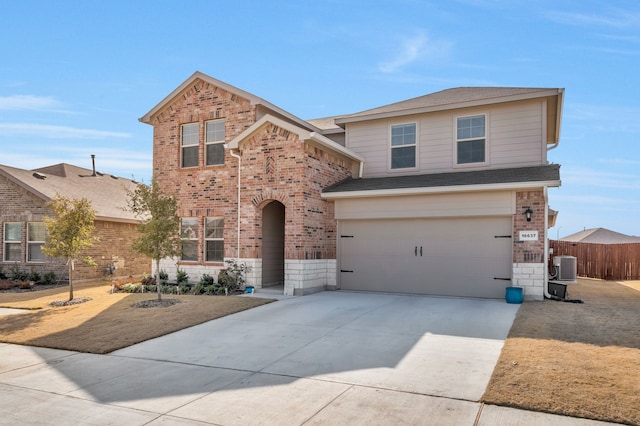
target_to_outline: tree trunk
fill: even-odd
[[[73,286],[72,275],[74,267],[74,264],[72,259],[70,259],[68,264],[69,264],[68,278],[69,280],[69,301],[73,300]]]
[[[160,272],[160,267],[159,269],[160,263],[160,259],[156,259],[156,281],[157,293],[158,301],[161,301],[161,291]]]

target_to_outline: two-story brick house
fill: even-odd
[[[526,299],[542,299],[546,281],[546,232],[550,216],[546,188],[560,186],[559,166],[547,163],[547,151],[558,145],[563,95],[563,89],[509,88],[465,88],[451,89],[351,115],[305,121],[258,97],[203,74],[198,71],[139,120],[154,127],[154,176],[163,189],[179,198],[184,252],[180,259],[166,259],[162,267],[171,273],[176,264],[194,277],[204,273],[215,274],[229,258],[239,259],[253,268],[248,282],[258,287],[284,282],[284,294],[303,294],[325,289],[342,289],[493,298],[503,297],[505,285],[524,286]]]

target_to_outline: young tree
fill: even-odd
[[[151,258],[155,263],[156,267],[155,276],[158,300],[161,300],[160,267],[160,259],[177,256],[181,253],[181,240],[179,234],[180,221],[177,211],[177,202],[175,197],[164,195],[154,178],[150,186],[139,183],[134,191],[128,191],[128,209],[134,213],[141,221],[138,228],[141,235],[133,241],[132,246],[134,250]]]
[[[55,216],[45,216],[44,221],[48,235],[45,243],[42,248],[43,253],[49,256],[63,258],[67,260],[69,283],[69,300],[73,300],[73,274],[75,261],[79,259],[83,251],[92,246],[95,242],[99,241],[97,237],[92,236],[94,229],[95,210],[91,207],[90,201],[85,198],[77,199],[69,198],[59,195],[53,198],[46,205],[53,210]],[[96,264],[91,257],[87,256],[81,259],[87,264],[95,267]]]

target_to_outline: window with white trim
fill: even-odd
[[[486,115],[474,115],[476,116],[458,117],[457,120],[456,145],[457,164],[486,163]]]
[[[225,120],[217,120],[215,121],[209,121],[205,123],[205,147],[206,165],[219,165],[224,164],[224,153],[225,133]]]
[[[185,124],[181,126],[181,167],[186,168],[191,167],[195,167],[199,165],[199,123],[193,123],[191,124]]]
[[[22,223],[14,223],[8,222],[4,224],[4,262],[18,262],[22,261]]]
[[[198,246],[199,224],[198,218],[181,218],[180,233],[182,248],[181,260],[186,261],[198,261]]]
[[[46,237],[46,228],[44,222],[31,222],[27,224],[27,262],[45,262],[45,256],[42,250],[42,246],[44,245]]]
[[[410,123],[409,124],[395,125],[391,126],[391,169],[416,168],[416,123]]]
[[[224,262],[224,240],[223,236],[224,232],[224,218],[220,217],[209,217],[205,219],[205,261],[210,262]]]

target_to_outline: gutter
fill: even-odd
[[[556,187],[560,186],[560,181],[533,181],[529,182],[519,182],[500,184],[457,185],[453,186],[423,187],[417,187],[394,189],[368,190],[360,190],[322,193],[320,198],[327,199],[340,199],[361,198],[391,196],[399,196],[429,194],[446,193],[453,193],[483,191],[510,190],[546,187]]]

